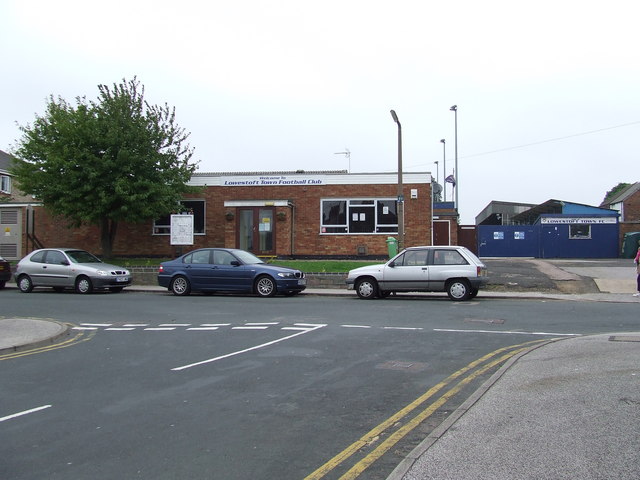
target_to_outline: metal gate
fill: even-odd
[[[22,233],[21,224],[22,210],[19,208],[0,208],[0,256],[8,260],[16,260],[22,257],[21,247],[22,243]]]

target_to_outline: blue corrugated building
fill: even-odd
[[[478,225],[478,252],[481,257],[522,257],[549,258],[618,258],[619,215],[617,211],[598,207],[556,200],[549,200],[541,204],[533,207],[511,218],[510,225]]]

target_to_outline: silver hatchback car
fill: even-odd
[[[18,263],[14,276],[17,284],[21,292],[26,293],[31,292],[34,287],[51,287],[58,292],[68,288],[73,288],[78,293],[90,293],[97,289],[107,289],[113,292],[120,292],[125,287],[131,284],[132,278],[129,271],[125,268],[104,263],[92,254],[83,250],[68,248],[50,248],[37,250],[25,257]]]
[[[458,301],[467,300],[476,296],[479,290],[488,280],[486,266],[467,248],[460,246],[424,246],[408,248],[384,264],[361,267],[350,271],[346,280],[348,290],[355,290],[359,297],[365,299],[384,298],[393,292],[446,292],[451,300]]]

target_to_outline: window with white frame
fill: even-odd
[[[397,206],[396,199],[321,199],[321,223],[320,230],[321,234],[364,234],[387,233],[398,233]]]
[[[0,175],[0,192],[10,194],[11,192],[11,177],[7,175]]]
[[[591,224],[569,224],[569,239],[591,239]]]
[[[185,200],[180,202],[182,206],[181,211],[175,213],[185,213],[194,215],[194,234],[199,235],[203,235],[205,232],[205,200]],[[166,215],[154,221],[153,228],[153,235],[169,235],[171,230],[171,215]]]

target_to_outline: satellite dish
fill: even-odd
[[[441,185],[438,183],[433,181],[432,190],[433,195],[437,195],[441,193],[443,189]]]

